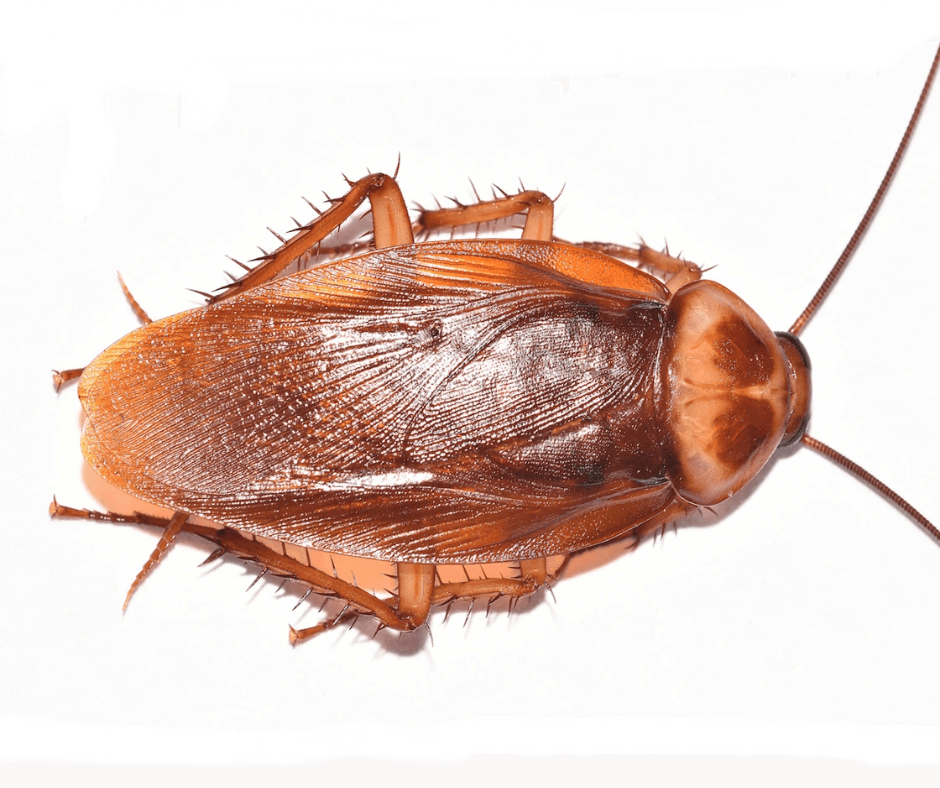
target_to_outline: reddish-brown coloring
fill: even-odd
[[[809,364],[794,337],[775,335],[743,301],[718,284],[701,281],[699,267],[649,248],[561,244],[552,235],[552,200],[532,191],[475,205],[423,212],[413,229],[394,178],[379,173],[352,183],[350,192],[205,307],[148,324],[110,347],[84,371],[78,392],[88,417],[81,446],[91,466],[119,488],[176,512],[166,542],[179,530],[197,531],[184,515],[199,514],[225,527],[214,534],[199,532],[234,553],[345,599],[353,611],[371,613],[385,626],[411,630],[425,622],[430,605],[457,597],[523,596],[548,580],[544,560],[620,537],[638,538],[683,515],[741,491],[780,445],[800,438],[809,416]],[[311,568],[302,555],[309,548],[392,561],[399,565],[399,592],[389,603]],[[366,199],[371,200],[376,250],[275,279],[292,261],[312,257],[318,244]],[[523,241],[483,240],[414,244],[414,234],[430,228],[470,225],[527,210]],[[436,564],[519,561],[519,578],[442,583],[432,570]],[[651,266],[670,276],[666,285],[602,252]],[[310,637],[335,621],[293,635]]]

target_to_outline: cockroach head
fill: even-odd
[[[780,443],[781,447],[789,446],[801,440],[807,428],[810,418],[811,394],[811,362],[806,348],[796,336],[787,332],[775,332],[789,366],[790,398],[790,416],[786,424],[784,436]]]

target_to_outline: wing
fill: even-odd
[[[656,513],[673,498],[653,436],[653,369],[662,335],[662,301],[646,293],[577,282],[523,256],[549,248],[514,241],[404,246],[335,262],[261,286],[229,300],[168,318],[129,334],[96,359],[82,377],[79,394],[88,416],[82,442],[86,458],[106,479],[139,497],[271,538],[326,550],[398,561],[502,560],[567,552],[614,537]]]

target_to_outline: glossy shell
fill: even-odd
[[[88,417],[81,445],[88,461],[105,479],[141,498],[278,541],[352,555],[418,563],[503,561],[570,553],[626,534],[674,509],[725,497],[750,479],[776,447],[788,416],[784,362],[772,334],[737,297],[714,283],[691,284],[672,299],[659,281],[609,257],[560,244],[520,241],[465,241],[402,246],[334,262],[257,287],[229,299],[147,325],[116,343],[86,368],[78,392]],[[702,400],[696,391],[718,372],[723,392]]]
[[[273,539],[348,554],[412,562],[511,560],[569,552],[619,536],[661,511],[675,497],[665,476],[653,400],[654,377],[663,328],[665,292],[657,281],[607,257],[552,244],[517,242],[463,242],[400,247],[329,264],[261,286],[229,300],[155,322],[125,337],[96,359],[82,377],[78,393],[88,416],[83,437],[84,456],[106,479],[142,498]],[[584,254],[595,276],[639,285],[647,291],[580,282],[558,273],[552,255],[568,264]]]

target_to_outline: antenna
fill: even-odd
[[[940,62],[940,45],[938,49],[914,110],[894,156],[867,210],[844,250],[818,290],[802,313],[790,328],[788,333],[797,336],[822,303],[848,263],[876,213],[900,163],[921,113]]]
[[[914,129],[922,111],[940,62],[940,45],[938,49],[914,110],[894,156],[867,210],[844,250],[818,290],[802,313],[788,331],[797,336],[822,303],[848,263],[879,207],[907,148]],[[866,470],[827,445],[804,433],[801,442],[836,463],[884,496],[909,515],[935,540],[940,544],[940,530],[902,497]]]
[[[905,512],[913,519],[935,540],[940,544],[940,530],[903,498],[882,482],[863,468],[822,442],[804,433],[801,439],[803,443],[834,462],[870,486]]]

